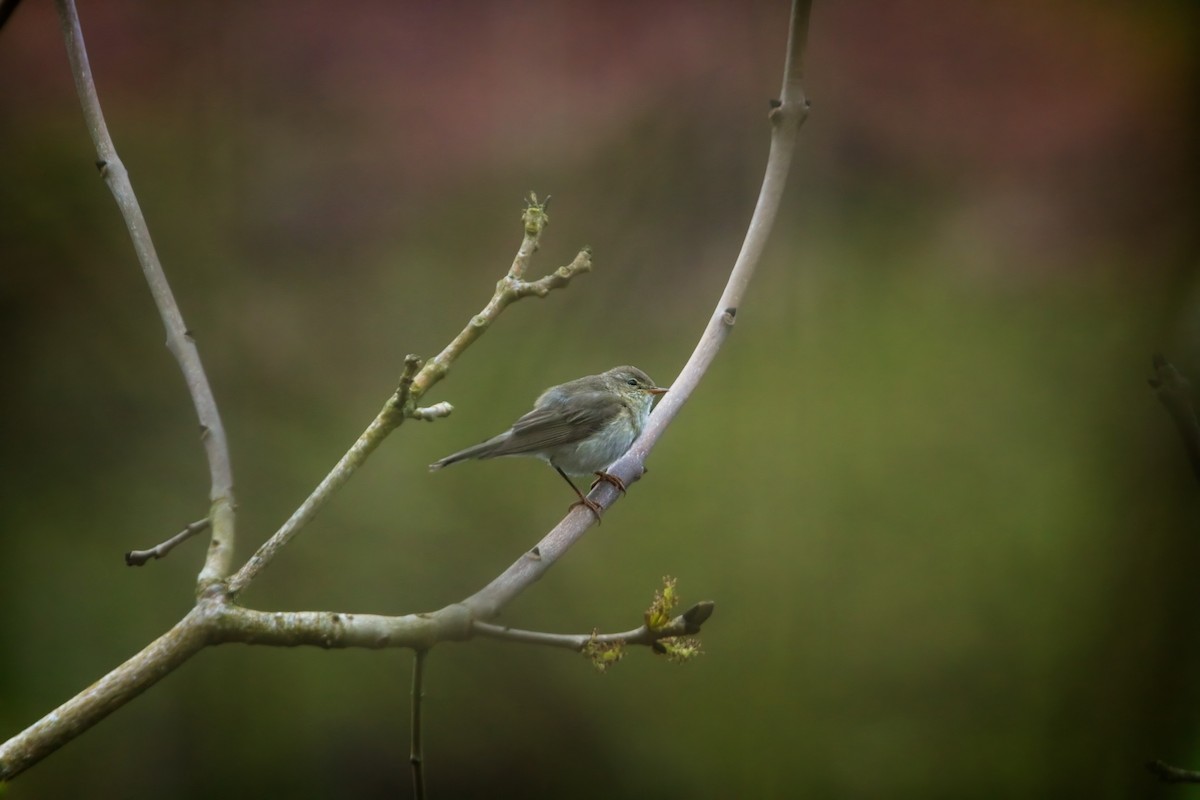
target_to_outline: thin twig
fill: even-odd
[[[184,321],[159,260],[145,220],[125,167],[119,158],[105,122],[94,83],[78,17],[73,0],[55,0],[70,64],[88,129],[96,150],[98,168],[115,199],[128,229],[137,256],[166,330],[167,347],[179,363],[200,423],[211,480],[210,490],[212,537],[205,564],[197,579],[200,590],[229,573],[234,543],[234,502],[232,468],[224,427],[194,340]]]
[[[760,259],[777,213],[796,143],[797,133],[807,116],[809,104],[802,85],[804,53],[811,1],[794,0],[790,23],[781,99],[770,110],[771,142],[763,183],[742,247],[718,304],[689,360],[653,412],[644,431],[628,452],[606,471],[629,486],[643,474],[646,457],[697,386],[732,329],[748,285]],[[597,517],[579,505],[538,543],[483,589],[463,601],[479,619],[489,619],[547,570],[592,526]],[[602,481],[588,496],[605,509],[618,499],[619,493],[611,484]]]
[[[507,306],[522,298],[531,296],[544,297],[553,289],[566,287],[573,278],[582,273],[589,272],[592,267],[590,248],[582,248],[571,262],[537,281],[526,281],[523,277],[539,244],[540,237],[549,220],[545,210],[545,202],[539,204],[536,195],[531,193],[523,215],[524,237],[507,275],[499,281],[492,299],[438,355],[428,361],[413,383],[412,396],[417,400],[444,377],[451,365],[467,347],[481,336]]]
[[[524,237],[510,271],[497,285],[494,295],[482,311],[473,317],[455,339],[437,356],[424,364],[414,355],[407,356],[397,390],[350,449],[289,518],[228,581],[227,590],[232,598],[242,592],[366,460],[388,435],[408,418],[431,420],[449,414],[453,407],[448,403],[439,403],[427,408],[416,408],[416,400],[446,375],[452,363],[486,331],[504,309],[522,297],[543,296],[553,289],[565,287],[574,276],[591,269],[590,252],[585,249],[569,264],[537,281],[529,282],[516,277],[524,273],[548,219],[533,195],[523,215]]]
[[[429,651],[425,649],[417,649],[415,653],[411,695],[411,731],[410,762],[412,770],[415,800],[422,800],[426,797],[422,731],[422,709],[425,660]]]
[[[620,643],[650,646],[656,641],[666,638],[698,634],[704,621],[711,615],[714,605],[710,600],[698,603],[663,626],[653,629],[644,624],[627,632],[604,634],[560,634],[525,630],[474,620],[471,625],[473,632],[481,636],[510,642],[548,646],[579,651],[592,642],[602,644]]]
[[[164,557],[178,545],[195,535],[209,528],[211,524],[210,519],[206,518],[188,524],[182,531],[169,539],[149,549],[128,551],[125,555],[125,563],[130,566],[141,566],[151,560]]]

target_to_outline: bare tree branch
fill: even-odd
[[[590,269],[590,253],[583,249],[572,263],[535,283],[522,278],[546,221],[544,209],[533,197],[524,217],[526,236],[507,276],[499,282],[492,300],[437,357],[425,364],[410,356],[398,389],[366,431],[300,509],[226,585],[218,579],[228,569],[228,555],[211,556],[201,574],[201,591],[195,607],[167,633],[87,689],[0,746],[0,781],[17,775],[146,689],[206,645],[235,642],[275,646],[363,647],[368,648],[407,647],[423,651],[442,641],[462,641],[476,634],[508,638],[548,636],[490,626],[486,622],[553,564],[591,525],[595,517],[583,507],[573,512],[495,580],[471,597],[433,612],[392,617],[324,612],[263,612],[243,608],[232,601],[390,431],[409,417],[429,418],[448,414],[448,403],[418,410],[415,402],[445,375],[452,362],[515,300],[565,285],[575,275]],[[797,132],[808,111],[801,83],[802,58],[810,3],[797,1],[793,4],[782,99],[771,113],[771,147],[763,185],[742,249],[717,308],[692,355],[632,450],[608,470],[628,485],[644,472],[644,459],[695,388],[729,332],[776,215]],[[225,453],[224,436],[193,345],[171,300],[163,317],[171,340],[184,356],[179,356],[209,437],[205,439],[214,478],[213,549],[233,545],[232,483]],[[91,84],[73,5],[69,0],[58,0],[75,74],[106,175],[120,206],[137,209],[123,171],[107,136]],[[627,641],[648,639],[653,648],[666,640],[656,637],[665,627],[683,632],[699,627],[712,611],[711,603],[698,604],[673,621],[649,612],[645,627],[613,636]],[[139,212],[125,216],[148,275],[154,295],[170,297]],[[617,490],[604,483],[591,493],[605,508],[614,501]],[[595,633],[587,638],[598,647],[616,644],[616,640]]]
[[[166,330],[168,348],[178,361],[200,422],[203,442],[209,466],[212,537],[205,564],[197,579],[200,590],[228,574],[234,545],[234,502],[232,468],[226,436],[216,403],[192,335],[185,323],[159,260],[145,220],[125,167],[119,158],[105,122],[94,83],[78,17],[73,0],[55,0],[77,93],[81,102],[86,123],[97,153],[97,166],[116,201],[131,237],[135,251]]]
[[[473,633],[484,637],[519,643],[540,645],[580,651],[591,642],[604,644],[619,643],[650,646],[661,639],[698,634],[704,621],[710,617],[715,605],[710,601],[703,601],[696,604],[661,627],[653,628],[646,624],[625,632],[606,634],[559,634],[525,630],[474,620],[471,625]]]
[[[366,430],[310,495],[281,527],[230,579],[227,588],[232,598],[238,596],[366,460],[385,438],[408,418],[429,420],[448,415],[453,408],[448,402],[426,408],[415,407],[416,400],[446,375],[452,363],[487,330],[505,308],[523,297],[544,296],[553,289],[566,287],[576,275],[591,270],[590,250],[583,248],[571,263],[535,282],[524,281],[522,277],[539,245],[540,237],[549,219],[533,193],[523,215],[524,237],[508,274],[500,280],[490,301],[436,357],[423,365],[416,355],[408,355],[398,388]]]
[[[9,780],[65,744],[169,674],[208,643],[207,629],[195,621],[205,611],[199,604],[171,629],[117,668],[19,734],[0,746],[0,781]]]
[[[781,99],[768,114],[772,129],[769,156],[760,193],[743,245],[714,313],[686,365],[652,413],[644,431],[628,452],[606,471],[629,486],[643,474],[645,459],[701,380],[732,329],[739,308],[762,253],[777,213],[795,147],[798,130],[807,117],[809,105],[802,86],[804,53],[811,1],[793,0]],[[551,567],[563,553],[581,537],[597,518],[583,506],[577,506],[533,548],[477,593],[463,601],[478,619],[494,618],[504,606]],[[603,481],[588,497],[607,510],[619,497],[618,489]]]
[[[531,282],[525,280],[524,276],[539,245],[540,237],[549,220],[545,210],[548,199],[540,205],[535,194],[531,192],[522,219],[524,226],[524,237],[507,275],[498,282],[492,299],[448,345],[435,357],[429,360],[414,381],[412,389],[413,398],[418,399],[446,375],[451,365],[465,349],[483,334],[506,307],[521,298],[530,296],[545,297],[551,289],[565,287],[575,275],[592,270],[591,251],[588,247],[582,248],[571,262],[539,280]]]
[[[429,371],[417,356],[408,356],[396,391],[358,441],[278,532],[226,583],[217,581],[200,593],[196,607],[169,632],[103,678],[0,747],[0,780],[11,778],[96,723],[146,689],[205,644],[238,643],[277,646],[300,646],[428,649],[438,642],[464,640],[472,636],[468,608],[455,603],[435,612],[394,617],[330,612],[261,612],[239,606],[231,602],[365,460],[387,435],[407,418],[434,419],[450,413],[451,404],[443,402],[423,409],[415,406],[419,386],[432,386],[445,375],[451,363],[490,326],[507,306],[524,296],[542,296],[551,289],[563,287],[576,275],[591,268],[590,253],[585,249],[568,265],[533,283],[512,276],[523,273],[546,221],[543,207],[532,204],[525,211],[525,235],[513,269],[499,284],[491,301],[438,356],[441,365]],[[124,674],[136,669],[137,677]]]
[[[210,519],[206,518],[188,524],[183,530],[169,539],[149,549],[129,551],[125,554],[125,563],[130,566],[141,566],[151,560],[165,557],[174,548],[191,537],[209,528],[211,523]]]

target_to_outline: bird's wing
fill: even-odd
[[[512,455],[543,450],[580,441],[596,433],[620,413],[620,400],[608,393],[596,392],[572,395],[564,399],[555,399],[530,411],[515,422],[512,427],[512,433],[505,444],[496,449],[493,455]]]

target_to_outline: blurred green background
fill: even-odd
[[[1193,3],[817,3],[806,62],[813,113],[804,129],[783,212],[731,340],[648,462],[652,472],[567,557],[505,612],[503,623],[558,632],[632,628],[665,573],[677,576],[684,601],[715,600],[702,659],[679,667],[638,649],[606,676],[571,654],[483,641],[438,647],[429,658],[427,756],[432,797],[1181,797],[1143,771],[1149,757],[1200,769],[1200,502],[1174,429],[1144,382],[1156,349],[1200,381],[1200,283],[1197,279],[1197,11]],[[409,352],[434,355],[486,301],[519,244],[521,196],[530,189],[555,196],[535,273],[552,270],[590,243],[597,268],[562,292],[513,306],[428,398],[456,405],[448,420],[405,426],[245,595],[251,607],[395,613],[434,609],[479,589],[560,518],[571,497],[554,473],[533,460],[486,462],[429,474],[430,461],[503,429],[545,386],[628,362],[670,383],[702,330],[741,242],[765,162],[767,100],[778,93],[788,8],[784,2],[539,3],[83,3],[80,11],[105,112],[217,395],[232,443],[243,559],[288,516],[380,408]],[[0,740],[20,731],[162,633],[190,607],[202,542],[140,570],[123,567],[122,552],[159,541],[206,512],[208,483],[194,415],[111,197],[96,176],[51,4],[25,2],[0,34],[0,277],[5,364],[0,532]],[[11,784],[5,797],[406,797],[410,653],[226,647],[208,651]]]

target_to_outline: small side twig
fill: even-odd
[[[581,651],[590,643],[607,644],[619,643],[649,646],[662,639],[698,634],[703,624],[711,615],[716,606],[712,601],[701,601],[659,628],[653,628],[645,624],[626,632],[603,634],[594,633],[582,634],[562,634],[525,630],[474,620],[470,623],[473,633],[484,637],[516,643],[539,645]]]
[[[425,659],[429,653],[428,649],[417,649],[415,653],[411,697],[411,727],[410,762],[412,770],[415,800],[423,800],[426,796],[425,790],[422,727],[422,708]]]
[[[702,601],[693,605],[680,615],[670,617],[679,600],[676,579],[664,575],[662,588],[655,592],[653,600],[643,615],[644,624],[632,630],[614,634],[600,634],[597,629],[588,634],[556,634],[518,629],[496,625],[476,619],[471,621],[471,633],[507,641],[564,648],[582,653],[598,671],[605,672],[622,659],[627,645],[646,645],[654,652],[676,662],[689,661],[703,652],[699,640],[690,637],[700,633],[702,626],[712,616],[715,606],[711,601]]]
[[[431,421],[435,419],[448,416],[453,410],[453,406],[449,403],[443,401],[428,407],[420,407],[414,408],[411,414],[413,419],[424,421]]]
[[[1190,384],[1177,369],[1160,354],[1155,354],[1152,362],[1155,375],[1147,380],[1158,398],[1170,415],[1178,430],[1195,476],[1200,480],[1200,423],[1197,419]]]
[[[151,560],[163,558],[174,548],[191,537],[208,529],[211,524],[210,519],[206,518],[188,524],[183,530],[169,539],[147,550],[133,550],[125,553],[125,563],[129,566],[141,566]]]

